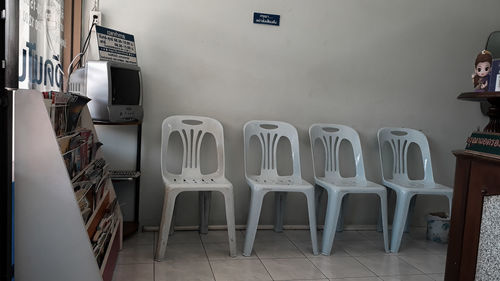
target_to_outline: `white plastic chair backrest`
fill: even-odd
[[[254,136],[258,137],[261,147],[261,160],[260,175],[264,177],[275,178],[279,176],[277,170],[277,151],[278,143],[281,137],[287,138],[290,141],[293,166],[293,171],[292,176],[297,180],[301,179],[300,161],[298,136],[296,128],[286,122],[274,121],[266,121],[255,120],[247,122],[244,126],[244,157],[245,175],[248,180],[249,175],[247,173],[247,155],[251,152],[249,151],[250,139]]]
[[[223,128],[220,122],[214,119],[206,117],[181,115],[167,117],[162,124],[161,164],[162,173],[164,180],[177,180],[178,177],[195,179],[223,177],[225,172],[224,147]],[[200,153],[202,141],[206,134],[212,134],[215,140],[217,152],[217,169],[214,173],[207,175],[202,174],[200,168]],[[181,138],[183,147],[182,169],[180,175],[170,173],[167,169],[167,161],[168,157],[167,153],[170,136],[173,132],[178,132]]]
[[[382,153],[385,143],[389,143],[393,154],[393,166],[391,172],[394,180],[410,181],[408,174],[408,149],[412,143],[416,144],[420,150],[423,163],[422,163],[424,171],[424,177],[423,181],[429,183],[434,183],[429,145],[426,136],[421,132],[413,129],[405,128],[381,128],[378,132],[379,153],[382,172],[383,181],[386,181],[384,174],[384,167]]]
[[[354,155],[356,174],[354,178],[360,182],[366,182],[366,179],[363,160],[361,145],[358,133],[350,127],[343,125],[318,123],[320,124],[313,124],[309,129],[310,140],[313,159],[313,165],[314,177],[318,180],[316,163],[315,159],[320,158],[315,151],[314,146],[317,140],[320,139],[323,145],[325,154],[325,165],[324,170],[325,178],[336,179],[344,178],[340,175],[339,156],[339,152],[341,143],[344,139],[350,142]]]

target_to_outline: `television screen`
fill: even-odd
[[[140,73],[136,70],[121,68],[111,67],[111,76],[112,98],[112,105],[139,105],[141,89],[140,88]]]

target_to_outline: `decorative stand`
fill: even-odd
[[[487,113],[490,119],[490,121],[487,125],[483,130],[485,132],[489,132],[500,133],[500,92],[466,92],[468,93],[463,93],[458,96],[458,99],[462,100],[471,101],[475,101],[479,102],[484,101],[488,101],[491,105]]]
[[[474,132],[467,142],[467,149],[453,152],[457,159],[456,164],[452,212],[445,275],[445,281],[499,280],[500,280],[500,272],[496,263],[500,254],[500,245],[497,240],[500,235],[500,218],[498,214],[500,210],[500,99],[500,92],[492,92],[478,93],[462,93],[457,99],[472,101],[489,101],[492,105],[487,113],[491,120],[482,132]]]

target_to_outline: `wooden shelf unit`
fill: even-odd
[[[495,155],[491,155],[463,150],[453,152],[456,157],[456,166],[452,214],[445,273],[445,281],[469,281],[476,280],[476,267],[478,255],[478,248],[480,240],[480,235],[484,197],[489,196],[500,195],[500,157]]]
[[[480,240],[480,235],[482,231],[483,207],[486,197],[493,196],[500,196],[500,155],[467,150],[453,151],[456,158],[456,163],[452,212],[445,272],[445,281],[497,280],[498,278],[493,279],[483,276],[475,276],[483,272],[477,270]],[[490,105],[487,114],[491,120],[481,132],[493,135],[500,133],[500,92],[465,92],[456,97],[461,100],[479,102],[489,101]],[[498,257],[498,251],[490,248],[488,255]],[[494,225],[497,231],[500,226]]]

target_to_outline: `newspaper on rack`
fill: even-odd
[[[100,143],[95,143],[93,133],[91,130],[86,129],[82,129],[70,135],[65,136],[58,138],[59,146],[69,174],[71,178],[72,178],[82,171],[94,158]]]
[[[106,210],[100,222],[94,235],[91,240],[93,251],[99,266],[101,266],[105,253],[105,249],[107,249],[111,239],[113,231],[118,223],[118,217],[116,211],[117,201],[116,197],[109,205]]]
[[[51,99],[52,101],[49,111],[51,120],[56,136],[62,136],[73,133],[78,126],[81,112],[83,108],[91,99],[87,98],[87,97],[72,93],[48,92],[44,92],[43,95],[45,99]]]
[[[72,132],[77,128],[80,116],[80,114],[83,108],[91,99],[88,98],[77,94],[70,93],[67,95],[71,96],[68,98],[67,107],[67,116],[66,121],[67,119],[66,128],[66,132]]]
[[[90,214],[95,210],[96,203],[94,190],[95,184],[90,181],[82,181],[73,183],[73,187],[75,194],[76,199],[78,203],[84,221],[86,224],[89,218],[90,218]]]
[[[91,163],[79,174],[73,179],[73,187],[76,199],[79,205],[85,223],[87,222],[91,214],[95,209],[105,192],[107,179],[109,178],[108,166],[107,166],[105,161],[101,158],[96,160]]]

